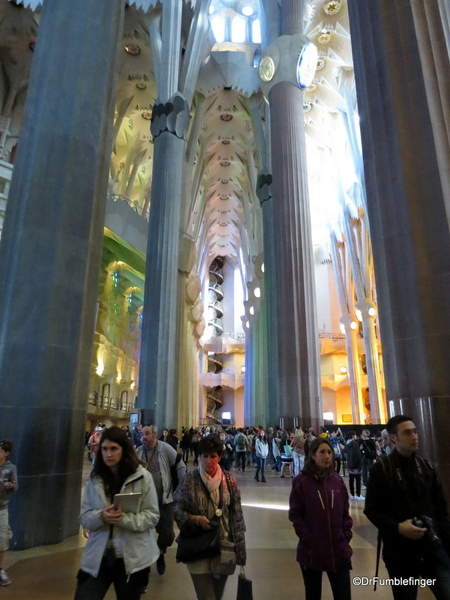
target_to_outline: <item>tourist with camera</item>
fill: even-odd
[[[392,586],[394,600],[415,600],[417,596],[417,582],[420,577],[435,582],[429,586],[437,600],[450,600],[450,520],[443,490],[435,470],[429,461],[417,455],[418,447],[418,431],[411,418],[404,415],[397,415],[388,421],[387,430],[395,449],[389,456],[385,456],[372,467],[366,493],[365,514],[379,530],[383,543],[383,557],[390,578],[402,582]]]

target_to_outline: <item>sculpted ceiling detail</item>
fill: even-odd
[[[162,66],[154,56],[155,40],[161,33],[162,3],[157,0],[128,0],[120,59],[119,82],[114,119],[114,144],[111,160],[109,194],[125,199],[139,210],[139,214],[147,215],[150,209],[153,162],[153,135],[165,128],[167,122],[177,135],[186,136],[186,171],[183,228],[197,243],[198,264],[202,259],[209,262],[219,255],[238,260],[240,251],[244,262],[251,267],[253,257],[262,252],[262,225],[260,201],[256,196],[258,174],[265,169],[265,132],[268,110],[261,93],[258,69],[261,52],[262,11],[268,3],[261,0],[211,0],[207,3],[210,28],[208,39],[209,48],[202,47],[205,57],[198,76],[189,120],[177,118],[173,124],[160,106],[155,119],[154,107],[159,102],[155,75]],[[356,102],[355,98],[347,0],[305,0],[305,34],[316,44],[319,54],[314,79],[304,93],[303,109],[308,153],[308,166],[313,178],[320,176],[324,155],[332,142],[338,115]],[[39,36],[40,0],[0,0],[0,58],[2,69],[0,96],[2,111],[0,115],[0,154],[7,158],[13,150],[19,134],[27,85],[35,43]],[[181,69],[188,44],[188,36],[204,1],[183,1],[183,20],[181,30]],[[267,188],[261,196],[266,200],[271,196]]]

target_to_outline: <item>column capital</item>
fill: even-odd
[[[345,313],[347,314],[343,314],[339,320],[341,330],[343,334],[351,333],[357,331],[358,327],[357,323],[353,315],[349,313]]]
[[[269,91],[277,84],[283,82],[288,82],[303,90],[310,84],[316,71],[318,54],[316,46],[302,32],[294,35],[285,35],[278,38],[269,46],[265,50],[262,55],[259,67],[259,75],[262,82],[261,87],[265,98],[269,98]]]
[[[355,305],[355,310],[357,318],[361,321],[368,319],[369,320],[374,320],[376,316],[377,312],[377,306],[373,300],[365,298],[366,299],[359,300]]]
[[[176,93],[165,103],[160,103],[156,102],[153,108],[152,116],[151,131],[154,140],[162,133],[166,131],[181,139],[184,139],[188,128],[190,117],[189,107],[185,99],[180,93]]]

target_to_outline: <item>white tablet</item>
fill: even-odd
[[[122,493],[114,495],[114,505],[117,506],[121,503],[122,510],[124,513],[129,512],[136,514],[139,508],[139,502],[142,495],[140,491],[135,493]]]

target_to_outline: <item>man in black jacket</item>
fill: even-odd
[[[391,440],[396,446],[391,455],[384,457],[372,467],[366,495],[365,514],[378,529],[383,540],[383,558],[391,580],[397,578],[398,585],[391,585],[395,600],[415,600],[417,596],[417,582],[420,577],[435,582],[429,585],[437,600],[450,600],[450,521],[445,497],[438,477],[432,465],[426,460],[416,454],[418,447],[418,434],[416,426],[410,417],[403,415],[398,415],[389,420],[387,427]]]
[[[363,429],[361,434],[360,443],[360,447],[362,459],[362,481],[364,486],[367,486],[369,476],[369,472],[372,466],[376,461],[376,452],[375,441],[370,438],[370,431],[366,429]]]

